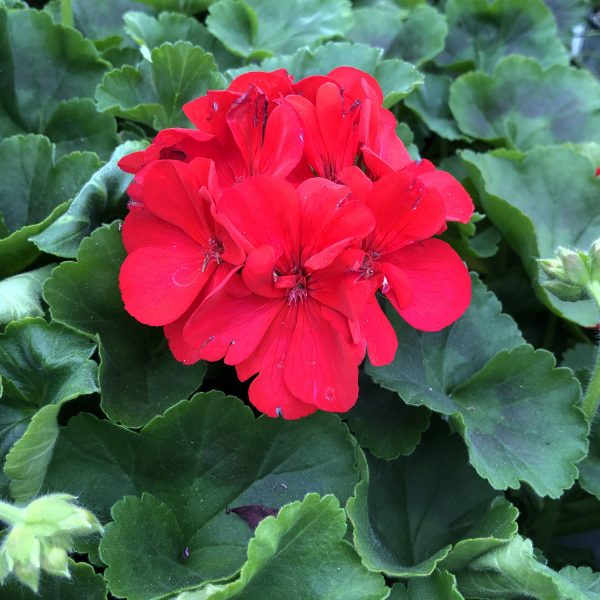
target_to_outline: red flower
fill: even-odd
[[[366,302],[362,286],[349,286],[346,273],[361,251],[349,249],[371,231],[373,225],[371,213],[361,202],[348,200],[349,189],[315,177],[296,188],[281,179],[263,176],[248,179],[234,188],[224,191],[218,207],[236,229],[236,236],[249,256],[241,274],[206,300],[193,315],[184,331],[189,343],[201,349],[200,355],[209,361],[224,357],[227,364],[235,365],[242,380],[259,373],[250,386],[250,400],[260,410],[272,416],[280,414],[287,418],[298,418],[319,408],[330,411],[345,411],[353,405],[357,396],[357,365],[362,359],[362,351],[352,341],[347,318],[356,317],[355,310]]]

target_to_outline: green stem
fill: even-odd
[[[72,4],[71,0],[60,0],[60,4],[61,24],[66,27],[74,27],[74,22]]]
[[[11,504],[0,501],[0,520],[10,525],[14,525],[22,520],[22,509],[19,508]]]
[[[600,352],[598,352],[594,369],[592,376],[585,393],[582,404],[582,409],[590,425],[593,420],[600,402]],[[587,286],[587,290],[592,299],[595,301],[600,310],[600,284],[594,281]]]

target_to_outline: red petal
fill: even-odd
[[[412,244],[401,249],[393,255],[394,264],[401,269],[409,281],[413,292],[413,300],[405,307],[396,307],[399,313],[409,324],[418,329],[426,331],[438,331],[455,321],[462,315],[469,305],[471,296],[471,283],[467,269],[457,253],[446,243],[437,239],[430,239],[420,243]]]
[[[367,349],[370,361],[375,366],[383,366],[391,363],[394,358],[398,346],[398,342],[395,331],[382,310],[376,298],[373,296],[368,304],[364,313],[360,321],[360,327],[367,344]]]
[[[173,321],[185,312],[197,296],[212,272],[211,264],[203,273],[203,256],[201,247],[188,245],[149,247],[139,248],[127,256],[120,270],[119,284],[126,310],[139,321],[148,325],[164,325]]]
[[[183,111],[188,118],[198,129],[211,135],[214,135],[222,139],[223,135],[227,135],[226,115],[232,103],[241,96],[239,93],[226,90],[220,91],[210,91],[206,95],[189,102],[182,107]]]
[[[344,412],[353,406],[356,401],[358,393],[358,374],[354,350],[322,315],[318,303],[309,300],[297,306],[297,317],[286,363],[284,376],[288,389],[303,402],[314,405],[326,411]]]
[[[252,292],[258,295],[268,297],[284,297],[284,292],[280,289],[274,288],[273,271],[279,256],[271,246],[262,246],[248,255],[246,262],[242,271],[242,277],[245,283]]]
[[[414,294],[411,283],[403,269],[398,268],[394,263],[388,262],[378,262],[377,264],[384,274],[385,277],[382,283],[382,289],[397,311],[407,306],[412,302]],[[385,256],[390,260],[394,260],[395,254]]]
[[[122,236],[124,245],[128,254],[139,248],[150,246],[169,246],[194,243],[190,237],[179,228],[160,219],[144,208],[131,211],[125,218],[122,229]]]
[[[373,183],[360,168],[354,166],[343,169],[337,176],[338,181],[347,186],[351,189],[353,200],[357,200],[361,202],[365,202],[373,187]]]
[[[294,84],[294,93],[300,95],[307,99],[310,103],[314,104],[316,101],[317,90],[325,83],[333,81],[330,78],[320,75],[306,77]]]
[[[284,96],[293,93],[293,83],[292,78],[285,69],[279,69],[272,72],[257,71],[245,73],[233,79],[228,88],[231,91],[243,93],[247,91],[250,86],[255,86],[266,95],[269,100],[274,100],[281,96]]]
[[[354,99],[359,99],[364,101],[368,95],[376,106],[383,104],[383,95],[378,82],[374,77],[367,73],[356,68],[347,66],[334,68],[328,75],[328,77],[338,83],[340,87]]]

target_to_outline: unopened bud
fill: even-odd
[[[580,250],[571,250],[560,246],[556,252],[562,263],[566,279],[570,283],[576,285],[585,286],[589,283],[590,275],[590,262],[586,253]]]
[[[574,285],[556,280],[549,280],[541,283],[544,288],[561,300],[566,301],[577,301],[585,298],[587,294],[586,289],[581,286]]]

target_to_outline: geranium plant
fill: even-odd
[[[600,316],[600,157],[599,8],[590,0],[290,0],[105,0],[0,1],[0,598],[177,600],[239,599],[440,600],[502,599],[577,600],[600,598],[600,370],[596,340]]]

